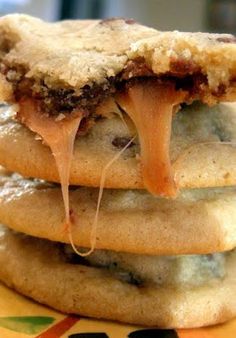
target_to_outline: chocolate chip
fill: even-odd
[[[123,18],[125,22],[126,23],[131,25],[137,23],[134,19],[127,19]]]
[[[128,143],[129,141],[130,143],[130,138],[126,137],[117,137],[113,139],[112,144],[114,146],[119,149],[121,149],[125,147]],[[129,148],[135,145],[134,141],[133,143],[132,141],[128,147]]]
[[[106,18],[100,21],[99,24],[107,24],[117,21],[122,20],[127,24],[131,25],[137,23],[134,19],[127,18],[121,17],[112,17],[110,18]]]
[[[236,36],[226,37],[227,36],[223,37],[220,37],[216,39],[218,42],[229,43],[236,43]]]

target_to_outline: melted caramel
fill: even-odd
[[[172,117],[175,106],[182,102],[185,96],[184,92],[175,90],[174,84],[170,83],[162,83],[155,80],[149,80],[142,83],[137,83],[128,88],[126,92],[118,95],[117,102],[121,107],[130,117],[133,121],[136,127],[140,142],[141,150],[141,166],[144,185],[152,194],[162,196],[174,197],[178,191],[173,177],[169,152],[171,132]]]
[[[65,218],[66,226],[69,227],[70,223],[69,193],[69,179],[71,163],[73,152],[74,140],[82,118],[83,117],[83,113],[79,111],[72,113],[69,118],[64,118],[60,120],[56,120],[54,117],[50,117],[42,113],[36,101],[29,99],[24,99],[19,102],[19,107],[18,118],[33,131],[40,135],[45,143],[50,147],[56,162],[60,179],[65,211]]]

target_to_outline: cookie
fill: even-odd
[[[11,81],[18,81],[22,74],[27,79],[33,79],[38,87],[44,84],[49,88],[55,89],[59,88],[72,89],[81,96],[85,86],[91,86],[95,85],[102,86],[103,92],[110,83],[110,79],[117,76],[125,67],[125,78],[130,78],[142,74],[147,68],[156,75],[169,74],[180,77],[201,73],[207,77],[210,94],[217,90],[220,85],[227,86],[226,93],[230,94],[231,89],[235,90],[236,61],[234,56],[236,51],[235,39],[232,35],[222,34],[167,32],[163,32],[138,24],[132,20],[116,19],[85,21],[76,20],[53,23],[44,22],[39,19],[25,15],[16,14],[2,17],[0,23],[0,47],[2,63],[8,68],[9,73],[7,77]]]
[[[174,117],[170,153],[175,180],[180,188],[189,188],[227,186],[236,184],[236,155],[235,146],[236,112],[234,103],[227,103],[212,108],[202,105],[196,105],[184,108]],[[78,137],[75,142],[70,175],[70,184],[88,186],[99,187],[103,169],[122,149],[131,139],[130,133],[120,118],[113,118],[100,120],[86,135]],[[54,159],[48,146],[42,143],[42,139],[14,120],[10,111],[0,114],[0,163],[10,170],[20,173],[24,176],[44,179],[49,181],[60,182]],[[105,187],[110,188],[135,189],[144,187],[139,158],[140,148],[137,137],[128,148],[110,167],[106,172]]]
[[[104,189],[96,232],[96,248],[133,253],[156,255],[165,254],[195,254],[216,252],[229,250],[235,247],[236,243],[235,233],[236,221],[235,207],[236,203],[236,188],[225,188],[214,189],[199,189],[183,191],[175,200],[154,197],[145,191],[133,190],[118,190]],[[69,235],[65,228],[64,206],[60,186],[36,180],[30,180],[24,179],[18,175],[4,174],[0,180],[0,222],[17,231],[25,233],[33,236],[61,242],[70,243]],[[86,247],[91,247],[90,235],[95,215],[98,196],[98,189],[75,187],[69,190],[70,201],[71,228],[74,245]]]
[[[158,326],[164,328],[185,328],[216,324],[234,318],[236,311],[235,290],[235,252],[225,256],[225,277],[219,276],[210,278],[203,284],[193,286],[189,284],[159,285],[152,282],[138,283],[134,280],[124,279],[124,275],[118,275],[106,268],[89,266],[79,263],[68,261],[60,247],[56,243],[29,237],[2,229],[1,234],[0,269],[0,280],[10,287],[27,296],[39,302],[50,306],[61,311],[92,317],[108,319],[142,325]]]

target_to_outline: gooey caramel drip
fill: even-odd
[[[144,185],[151,194],[160,196],[173,197],[177,195],[177,188],[172,171],[169,151],[170,143],[172,120],[174,109],[179,103],[183,102],[186,96],[185,92],[176,90],[174,83],[163,83],[157,80],[149,79],[142,83],[137,82],[132,85],[123,93],[117,95],[117,101],[120,106],[130,117],[134,123],[139,137],[141,149],[141,168]]]
[[[65,211],[65,228],[69,228],[71,222],[70,218],[69,197],[69,178],[75,138],[78,129],[83,116],[82,111],[77,111],[72,113],[69,118],[64,117],[63,119],[57,121],[54,117],[50,117],[42,113],[36,101],[31,99],[22,99],[19,103],[20,108],[17,114],[17,116],[21,122],[27,125],[29,129],[41,136],[43,140],[50,148],[55,159],[60,179],[62,192]]]

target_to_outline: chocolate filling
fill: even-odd
[[[158,82],[165,84],[174,83],[177,90],[185,90],[188,94],[186,98],[187,103],[191,103],[194,100],[198,100],[207,101],[209,94],[217,98],[223,95],[226,91],[225,86],[219,86],[217,92],[212,93],[209,89],[206,76],[202,74],[200,69],[192,62],[187,62],[183,60],[171,61],[169,73],[162,76],[157,77],[145,63],[142,58],[128,62],[122,72],[114,77],[107,78],[105,82],[101,85],[95,84],[91,86],[86,85],[81,90],[81,94],[76,93],[74,89],[70,88],[49,88],[43,81],[37,82],[33,79],[29,79],[25,77],[27,70],[21,67],[17,68],[9,68],[2,64],[1,67],[1,72],[5,75],[7,80],[13,84],[16,103],[25,98],[32,98],[36,100],[43,113],[56,118],[61,114],[68,116],[75,110],[79,110],[83,112],[83,117],[78,134],[83,135],[93,126],[97,119],[101,117],[96,111],[97,107],[110,97],[115,97],[116,93],[125,91],[129,87],[138,82],[142,82],[151,81],[158,78]],[[119,142],[114,141],[116,147]]]
[[[131,84],[135,81],[145,81],[149,78],[157,77],[142,59],[138,58],[137,60],[129,61],[124,69],[121,73],[114,77],[107,78],[103,85],[93,84],[91,87],[87,85],[82,88],[80,96],[77,94],[73,88],[58,88],[56,89],[48,88],[44,82],[36,83],[33,79],[29,79],[24,76],[27,70],[21,69],[13,69],[2,67],[2,71],[9,82],[13,83],[15,98],[17,102],[23,97],[31,97],[40,101],[42,110],[50,115],[57,115],[61,113],[70,113],[75,109],[79,109],[84,110],[91,115],[95,112],[96,107],[107,98],[114,95],[117,91],[122,91],[126,86]],[[201,73],[199,67],[192,63],[181,60],[176,61],[172,60],[171,65],[171,69],[168,74],[158,77],[163,82],[174,82],[177,88],[189,91],[189,101],[204,96],[204,91],[209,91],[207,84],[207,77]],[[225,88],[220,87],[218,91],[212,94],[215,96],[220,95],[225,92]]]

